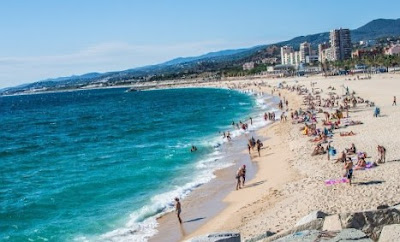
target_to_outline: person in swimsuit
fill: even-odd
[[[242,168],[242,187],[244,187],[246,178],[246,165],[243,165]]]
[[[180,199],[176,197],[175,200],[175,210],[180,224],[181,222],[182,224],[181,216],[180,218],[181,210],[181,204],[179,200]]]
[[[236,177],[235,177],[237,181],[236,190],[243,188],[241,186],[241,179],[243,175],[243,169],[244,168],[240,167],[237,172],[236,175]]]
[[[347,158],[346,162],[344,166],[344,167],[346,171],[346,174],[345,172],[344,177],[346,177],[349,181],[349,185],[351,185],[351,181],[353,173],[353,163],[351,159],[352,158]]]

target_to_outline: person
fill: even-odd
[[[356,165],[356,169],[362,169],[366,168],[367,165],[365,159],[362,157],[361,159],[360,157]]]
[[[243,165],[242,168],[242,187],[244,187],[246,178],[246,165]]]
[[[236,178],[237,179],[236,190],[243,188],[241,186],[241,177],[243,176],[243,172],[242,167],[240,167],[237,172],[236,175],[235,179]]]
[[[249,154],[251,154],[251,147],[249,143],[247,145]]]
[[[250,118],[250,124],[252,125],[253,124],[253,120],[251,116]]]
[[[374,113],[374,117],[378,117],[380,113],[380,108],[379,107],[375,107]]]
[[[344,177],[346,177],[349,181],[349,185],[351,185],[351,181],[353,173],[353,164],[351,158],[347,158],[346,163],[345,161],[344,169],[346,170],[346,174],[345,172]]]
[[[193,152],[197,151],[197,147],[193,145],[192,144],[191,151],[192,152]]]
[[[180,199],[176,197],[175,200],[175,209],[177,216],[178,219],[180,224],[182,224],[182,221],[180,216],[181,212],[181,204],[179,200]]]
[[[331,141],[327,143],[329,144],[326,146],[327,154],[328,161],[330,160],[331,152],[332,154],[333,155],[334,155],[334,151],[333,151],[334,149],[331,145]]]
[[[336,163],[340,161],[341,162],[345,162],[346,160],[346,152],[344,151],[342,151],[341,156],[339,156],[335,163]]]
[[[256,147],[257,145],[257,150],[260,158],[260,152],[261,148],[263,145],[261,141],[259,140],[257,140]]]
[[[227,136],[226,137],[228,141],[231,141],[232,140],[230,132],[228,130]]]
[[[392,106],[397,106],[396,99],[396,95],[395,97],[394,95],[393,102]]]
[[[378,163],[384,163],[386,160],[386,148],[380,145],[379,144],[377,148],[379,157],[378,159]]]
[[[356,148],[353,142],[351,146],[348,150],[347,148],[346,151],[348,155],[356,154]]]

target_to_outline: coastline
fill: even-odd
[[[247,180],[252,180],[257,172],[258,168],[258,164],[251,160],[245,148],[247,144],[247,140],[253,136],[260,139],[265,140],[257,131],[261,128],[249,126],[250,130],[245,133],[241,133],[232,140],[232,142],[224,143],[221,151],[224,155],[221,162],[233,163],[230,166],[214,171],[215,178],[195,189],[182,201],[183,210],[182,214],[183,222],[183,226],[178,226],[176,216],[174,212],[168,212],[157,219],[158,224],[157,229],[158,233],[148,239],[151,241],[178,241],[183,239],[194,232],[199,228],[225,209],[227,205],[223,200],[229,193],[235,190],[236,180],[234,176],[237,170],[237,166],[246,165],[247,171],[246,176]],[[194,88],[206,88],[229,89],[228,86],[195,86]],[[263,127],[268,127],[274,123],[262,121],[257,124]],[[259,97],[255,97],[259,94],[254,92],[245,94],[253,96],[255,103]],[[257,110],[258,120],[263,119],[261,110]],[[263,100],[266,98],[272,102],[273,96],[269,95],[264,95]],[[277,108],[277,102],[273,106],[267,106],[268,110]],[[236,91],[243,93],[247,90],[237,89]],[[187,86],[173,88],[192,88]],[[253,151],[252,156],[256,156],[255,151]],[[256,122],[257,118],[253,117],[253,121]]]

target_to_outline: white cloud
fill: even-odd
[[[168,45],[135,45],[123,42],[103,43],[89,47],[71,54],[61,55],[28,56],[24,57],[0,57],[0,88],[54,77],[67,76],[75,74],[82,74],[90,72],[103,72],[127,69],[140,66],[159,63],[180,56],[192,56],[204,54],[211,51],[216,51],[228,48],[240,48],[244,46],[251,46],[255,44],[243,45],[239,43],[230,43],[220,40],[212,41],[185,43],[180,43]]]

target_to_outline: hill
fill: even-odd
[[[96,85],[101,86],[129,84],[136,81],[157,80],[179,78],[185,78],[207,72],[218,72],[224,69],[235,68],[239,68],[244,62],[251,61],[256,61],[265,58],[279,55],[279,47],[285,45],[290,45],[298,49],[299,44],[306,41],[315,47],[320,43],[329,41],[329,32],[325,32],[303,36],[299,36],[289,40],[267,45],[263,45],[247,48],[217,51],[194,57],[181,57],[156,65],[147,66],[121,71],[102,73],[90,73],[79,76],[64,77],[44,80],[30,84],[26,84],[15,87],[0,90],[0,95],[7,95],[39,90],[54,90],[80,88],[89,85]],[[352,41],[357,42],[361,40],[374,40],[383,37],[396,36],[400,36],[400,19],[376,19],[358,28],[351,31]]]

